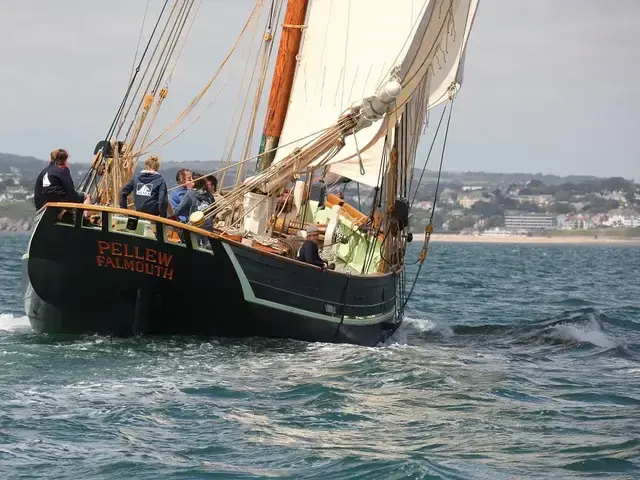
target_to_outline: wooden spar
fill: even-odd
[[[260,173],[270,166],[275,156],[275,153],[283,127],[292,89],[298,54],[301,42],[305,18],[308,4],[308,0],[289,0],[287,5],[276,63],[273,76],[263,135],[261,141],[256,171]]]

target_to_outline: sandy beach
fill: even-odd
[[[633,238],[627,239],[619,238],[584,236],[531,237],[517,236],[465,235],[434,233],[431,238],[431,242],[452,243],[472,243],[525,244],[582,244],[605,245],[627,245],[640,247],[640,238]],[[424,240],[424,234],[414,234],[414,242],[420,242]]]

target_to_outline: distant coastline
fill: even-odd
[[[541,245],[566,244],[618,245],[636,246],[640,247],[640,238],[621,238],[586,236],[556,236],[552,237],[532,236],[514,235],[504,236],[482,235],[464,235],[454,234],[434,233],[431,238],[431,242],[446,243],[481,243],[504,244],[537,244]],[[424,234],[414,234],[414,242],[420,242],[424,241]]]

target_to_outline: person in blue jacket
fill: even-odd
[[[183,223],[188,223],[188,217],[183,215],[179,215],[176,210],[177,210],[183,198],[187,191],[192,189],[194,185],[191,172],[187,169],[179,169],[176,174],[176,181],[178,186],[171,191],[169,197],[169,202],[179,221]]]
[[[122,187],[120,194],[120,208],[128,209],[127,198],[133,192],[135,211],[142,212],[162,217],[167,217],[168,201],[167,186],[165,180],[158,172],[160,165],[160,159],[156,156],[149,156],[145,162],[145,168],[139,173],[134,175],[132,179]]]
[[[206,209],[210,206],[215,203],[212,190],[212,184],[217,185],[217,179],[212,175],[203,176],[194,172],[193,176],[197,178],[192,189],[186,191],[182,198],[180,204],[173,210],[178,218],[183,217],[188,220],[192,213],[199,210],[201,211]],[[202,226],[203,229],[213,231],[213,218],[209,217]]]

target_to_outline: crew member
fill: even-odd
[[[317,242],[319,234],[318,228],[314,225],[311,225],[306,228],[306,239],[298,253],[297,260],[303,262],[318,266],[324,269],[328,264],[320,258]]]
[[[210,177],[216,178],[211,175],[206,177],[196,173],[192,173],[196,179],[193,183],[193,188],[185,192],[181,199],[180,204],[173,210],[178,218],[184,217],[188,219],[193,212],[205,210],[215,203],[212,191],[216,191],[212,180],[207,178]],[[203,229],[213,231],[213,218],[209,217],[202,226]]]
[[[53,150],[51,154],[52,162],[41,172],[36,183],[36,190],[34,194],[36,208],[39,209],[49,202],[59,202],[82,203],[87,199],[85,193],[76,191],[75,186],[68,167],[68,161],[69,155],[67,151],[63,149]]]
[[[46,166],[38,175],[36,179],[34,191],[34,204],[37,211],[44,206],[46,202],[43,193],[42,188],[42,184],[43,178],[47,170]],[[61,149],[55,149],[50,154],[50,161],[49,165],[53,165]]]
[[[176,181],[178,186],[169,193],[169,202],[174,212],[178,209],[183,197],[188,190],[192,189],[194,185],[191,172],[187,169],[179,169],[176,174]],[[188,222],[188,218],[182,215],[176,215],[179,221],[186,224]]]
[[[168,201],[168,196],[166,183],[164,179],[158,172],[160,165],[160,159],[156,156],[149,156],[145,162],[145,168],[138,174],[134,175],[132,179],[122,187],[120,194],[120,208],[128,209],[127,198],[133,191],[135,210],[138,211],[162,217],[167,217]]]

